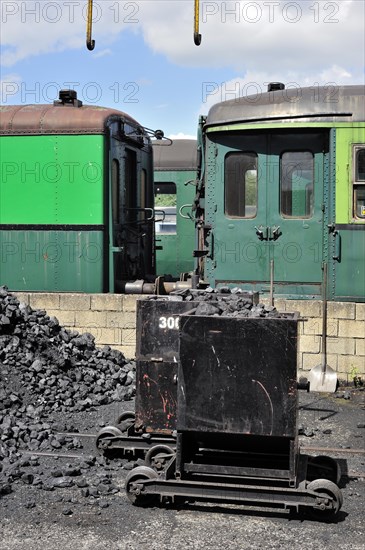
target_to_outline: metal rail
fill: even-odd
[[[24,453],[25,455],[55,458],[80,459],[91,456],[90,455],[81,453],[61,453],[41,451],[31,451],[23,449],[20,449],[20,452]],[[302,448],[301,449],[311,450],[339,452],[346,452],[356,454],[364,454],[364,451],[359,450],[343,449],[332,449],[320,447],[316,448],[313,447],[309,448]],[[365,472],[358,472],[351,470],[341,476],[351,479],[365,479]],[[75,434],[71,433],[69,434],[61,434],[64,435],[77,435],[83,437],[96,437],[91,434]]]
[[[307,446],[300,446],[299,449],[304,452],[323,452],[340,453],[358,455],[365,455],[365,449],[347,449],[336,447],[329,447]],[[68,437],[79,437],[92,438],[96,438],[97,434],[88,433],[68,432],[57,432],[56,436],[57,435]]]
[[[351,454],[355,455],[359,454],[361,455],[365,455],[365,450],[357,449],[351,449],[335,448],[321,447],[309,446],[311,447],[300,446],[300,450],[301,450],[305,452],[312,452],[310,451],[319,452],[323,452],[340,453]]]

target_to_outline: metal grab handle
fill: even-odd
[[[280,226],[273,226],[271,229],[271,236],[270,240],[277,240],[282,234],[282,232],[280,230]]]
[[[86,43],[88,50],[92,51],[95,47],[95,40],[92,39],[92,30],[93,10],[93,0],[88,0],[88,4],[87,23],[87,36]]]
[[[214,253],[215,243],[214,234],[212,230],[209,230],[207,233],[206,237],[207,245],[206,257],[210,259],[210,260],[214,260]]]
[[[124,211],[127,212],[146,212],[150,213],[150,216],[143,221],[150,221],[154,219],[154,209],[150,208],[141,208],[135,207],[137,208],[124,208]]]
[[[155,208],[154,213],[155,222],[163,222],[165,220],[166,212],[163,210],[156,209]],[[156,219],[156,215],[161,216],[161,219]]]
[[[258,235],[259,240],[263,241],[264,240],[268,240],[268,227],[265,227],[261,225],[262,226],[257,227],[257,226],[254,227],[256,231],[257,237]]]
[[[179,209],[179,215],[184,219],[189,219],[193,221],[194,220],[193,216],[189,213],[190,214],[185,215],[182,213],[183,209],[188,208],[192,208],[193,205],[191,204],[183,204]]]
[[[201,43],[201,35],[199,32],[199,1],[201,0],[194,0],[194,44],[198,47]]]
[[[340,262],[341,260],[341,236],[339,231],[334,229],[333,234],[335,241],[335,248],[333,258],[333,260]]]

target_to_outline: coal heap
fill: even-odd
[[[205,290],[185,289],[172,292],[168,297],[150,297],[150,299],[163,300],[189,301],[194,302],[194,307],[189,314],[199,316],[219,316],[223,317],[252,318],[262,317],[267,318],[286,318],[288,314],[280,312],[273,306],[263,304],[259,302],[259,296],[258,292],[245,291],[237,287],[232,288],[228,287],[220,287],[216,289],[209,287]]]
[[[119,401],[131,399],[135,393],[135,364],[126,359],[122,353],[107,346],[100,349],[95,346],[94,338],[90,333],[80,334],[75,331],[70,331],[61,326],[56,318],[48,316],[45,310],[34,310],[29,306],[22,303],[2,285],[0,289],[0,465],[2,459],[16,454],[18,449],[29,449],[33,451],[59,447],[58,442],[54,439],[51,418],[57,416],[56,413],[67,413],[84,411],[97,406]]]

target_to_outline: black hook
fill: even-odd
[[[87,23],[87,34],[86,43],[88,50],[92,51],[95,47],[95,40],[92,40],[92,33],[93,11],[93,0],[88,0],[88,4]]]
[[[88,38],[86,42],[87,47],[90,51],[94,50],[95,46],[95,40],[91,40]]]
[[[198,46],[202,43],[201,42],[202,37],[200,33],[194,32],[194,43],[197,47]]]

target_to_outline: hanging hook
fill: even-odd
[[[201,44],[201,40],[202,38],[200,33],[199,32],[199,0],[194,0],[195,5],[194,14],[194,42],[197,47]]]
[[[95,40],[92,40],[92,30],[93,10],[93,0],[88,0],[88,4],[87,25],[87,37],[86,42],[88,50],[92,51],[95,47]]]

